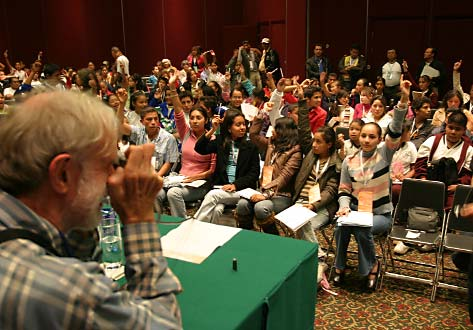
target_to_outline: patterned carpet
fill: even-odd
[[[430,302],[431,286],[424,284],[390,278],[384,278],[382,290],[371,293],[367,292],[364,288],[365,281],[357,275],[356,263],[357,254],[351,254],[347,269],[344,286],[334,287],[331,281],[331,290],[339,294],[336,296],[319,289],[317,299],[315,329],[322,329],[447,329],[473,329],[473,325],[469,321],[467,299],[467,294],[462,292],[443,289],[438,289],[435,303]],[[434,253],[422,253],[415,249],[411,249],[406,255],[398,258],[414,261],[420,261],[433,263],[435,259]],[[447,283],[466,285],[466,276],[453,271],[445,272]],[[415,268],[419,276],[428,277],[434,270],[425,267],[411,266]],[[445,266],[451,269],[455,268],[447,256]],[[352,239],[350,250],[355,252],[356,246]],[[320,234],[319,241],[323,248],[326,244]],[[329,265],[333,258],[328,258]],[[409,270],[403,272],[409,275]],[[402,264],[396,262],[396,266]]]

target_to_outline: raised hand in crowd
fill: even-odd
[[[157,173],[151,165],[151,158],[155,148],[154,144],[146,144],[138,146],[131,146],[128,150],[128,157],[126,166],[124,168],[118,167],[108,180],[108,190],[111,197],[112,204],[114,208],[120,216],[120,220],[125,224],[129,224],[143,222],[154,222],[154,212],[153,207],[155,198],[162,187],[163,179]]]
[[[462,63],[462,60],[458,60],[460,61],[455,62],[453,66],[453,71],[459,71],[461,67]]]
[[[408,72],[408,64],[406,60],[403,60],[402,65],[402,67],[404,72]]]
[[[272,90],[276,89],[276,87],[274,79],[272,73],[268,72],[266,74],[267,80],[267,84],[270,90]]]
[[[404,80],[404,76],[402,75],[401,74],[400,83],[401,96],[400,103],[403,104],[407,104],[409,101],[410,90],[412,83],[408,80]]]

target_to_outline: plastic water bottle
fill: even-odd
[[[106,275],[113,278],[113,274],[122,268],[122,257],[123,253],[120,223],[115,212],[111,206],[109,197],[106,197],[103,202],[101,211],[102,217],[99,227],[100,240],[100,244],[102,251],[102,261],[104,265]]]

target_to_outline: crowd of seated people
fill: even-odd
[[[269,38],[263,38],[262,49],[254,48],[246,40],[237,48],[226,66],[213,50],[203,51],[200,46],[194,46],[182,62],[180,71],[167,59],[158,60],[145,82],[139,74],[130,74],[130,63],[118,47],[112,47],[113,65],[105,61],[99,69],[92,63],[85,69],[63,68],[55,64],[43,64],[40,54],[29,69],[21,60],[10,65],[8,52],[4,53],[6,65],[0,65],[0,112],[7,112],[10,105],[21,101],[23,95],[35,90],[41,91],[71,89],[97,96],[114,109],[121,124],[121,135],[132,144],[155,143],[154,159],[156,171],[164,177],[177,174],[183,176],[182,182],[165,187],[157,197],[158,204],[174,216],[189,218],[185,202],[200,201],[200,206],[193,216],[196,220],[218,223],[225,207],[234,207],[237,226],[246,229],[256,229],[274,234],[282,234],[274,215],[296,203],[317,213],[299,232],[300,238],[316,243],[316,231],[335,218],[357,210],[360,204],[374,214],[373,227],[338,227],[335,233],[337,250],[335,283],[342,283],[346,260],[346,250],[351,234],[357,238],[359,252],[359,272],[368,279],[367,286],[372,290],[379,268],[374,252],[373,234],[387,232],[392,224],[391,214],[404,179],[412,177],[426,179],[425,169],[428,161],[446,157],[453,157],[458,165],[458,182],[448,186],[448,198],[445,207],[449,208],[457,184],[471,184],[472,174],[470,166],[473,151],[470,131],[473,127],[472,86],[469,94],[463,91],[460,80],[461,61],[453,65],[453,89],[445,93],[446,70],[436,58],[436,49],[428,48],[424,54],[424,60],[415,77],[409,72],[407,62],[398,62],[396,49],[387,50],[387,62],[379,69],[379,77],[371,84],[366,78],[366,62],[357,45],[352,45],[349,54],[340,59],[337,72],[323,52],[323,46],[316,44],[313,57],[307,59],[307,78],[301,82],[299,76],[277,79],[281,74],[277,52],[271,47]],[[237,192],[246,188],[259,189],[250,199],[242,199]],[[346,129],[349,136],[334,133],[338,127]],[[401,246],[394,251],[405,254],[407,247]]]

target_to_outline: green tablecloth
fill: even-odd
[[[185,291],[177,296],[181,307],[184,329],[305,329],[313,329],[316,299],[317,253],[317,245],[303,241],[243,230],[223,246],[219,248],[201,264],[195,264],[168,258],[169,266],[179,278]],[[178,225],[160,223],[159,228],[163,236]],[[234,271],[231,266],[234,257],[238,262],[238,270]]]

